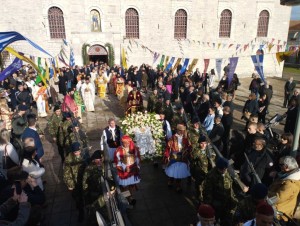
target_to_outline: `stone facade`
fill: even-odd
[[[261,40],[271,41],[273,37],[277,45],[277,40],[281,40],[281,44],[287,39],[291,7],[281,6],[278,0],[220,0],[216,1],[206,0],[122,0],[113,1],[97,0],[82,0],[78,1],[60,0],[45,0],[39,1],[29,0],[24,4],[20,4],[13,1],[6,1],[0,16],[0,27],[2,31],[17,31],[31,39],[56,56],[61,48],[62,40],[50,38],[48,15],[49,8],[55,6],[63,10],[66,38],[71,44],[74,50],[76,64],[82,65],[81,51],[83,43],[103,45],[108,42],[113,45],[115,53],[115,62],[119,65],[122,46],[127,50],[128,65],[138,65],[142,63],[153,64],[153,56],[148,50],[144,50],[140,45],[143,45],[156,52],[170,56],[185,58],[199,58],[197,66],[202,72],[204,65],[203,58],[211,59],[209,69],[215,68],[215,58],[224,58],[223,68],[228,62],[228,58],[236,54],[236,44],[241,44],[242,51],[236,55],[240,58],[236,71],[239,76],[248,76],[252,73],[254,68],[250,55],[255,54]],[[134,42],[129,43],[129,39],[126,39],[125,22],[125,13],[128,8],[136,9],[139,15],[139,39],[135,40],[140,44],[138,47]],[[179,41],[174,38],[174,28],[175,14],[178,9],[184,9],[187,13],[187,39]],[[224,9],[228,9],[232,12],[231,38],[219,38],[220,15]],[[264,68],[266,76],[281,76],[282,66],[278,65],[274,54],[270,54],[266,47]],[[262,10],[266,10],[270,13],[268,34],[266,38],[256,38],[259,14]],[[97,10],[100,14],[102,32],[91,32],[91,10]],[[31,55],[44,56],[24,42],[19,42],[12,45],[18,50]],[[257,45],[252,51],[251,44],[245,52],[242,47],[254,40]],[[228,44],[224,49],[222,44],[218,50],[218,43]],[[275,53],[277,50],[276,46],[272,48],[271,53]],[[235,45],[228,49],[230,43]],[[178,46],[182,46],[183,52]],[[159,58],[154,65],[158,64]],[[212,43],[216,44],[214,49]],[[210,42],[210,47],[206,44]],[[203,47],[202,42],[206,43]]]

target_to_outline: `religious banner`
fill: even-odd
[[[12,63],[13,64],[11,64],[0,73],[0,81],[2,81],[6,79],[7,77],[11,75],[15,72],[19,70],[22,66],[22,60],[16,57]]]
[[[208,67],[209,65],[210,59],[204,59],[204,72],[202,73],[206,74],[207,72]]]
[[[176,70],[182,59],[180,58],[178,58],[175,64],[171,70],[171,74],[172,73]]]
[[[217,58],[216,61],[216,69],[218,76],[219,80],[221,78],[222,64],[223,59],[221,58]]]
[[[125,50],[126,49],[122,48],[122,56],[121,54],[122,66],[125,70],[126,69],[128,68],[127,65],[126,55]]]
[[[165,70],[166,66],[167,67],[169,60],[170,57],[168,56],[166,56],[163,69]]]
[[[170,61],[166,67],[164,71],[168,73],[172,66],[175,60],[175,57],[172,57]]]
[[[251,58],[254,64],[255,68],[255,69],[259,75],[262,81],[265,83],[265,81],[263,69],[263,65],[264,55],[260,54],[261,55],[252,55]]]
[[[34,47],[40,51],[52,57],[52,55],[40,47],[40,46],[33,42],[29,39],[17,32],[13,31],[11,32],[0,32],[0,52],[2,52],[5,48],[6,47],[10,44],[14,42],[22,40],[26,40],[28,42]]]
[[[188,72],[191,73],[196,65],[198,61],[198,59],[193,59],[192,63],[190,64],[188,68]]]
[[[233,78],[233,75],[237,66],[238,62],[238,59],[240,58],[236,57],[231,57],[233,58],[229,58],[229,64],[230,62],[229,67],[228,80],[228,84],[229,86]]]
[[[185,73],[187,67],[189,62],[189,58],[185,58],[183,66],[180,71],[178,75],[179,76],[180,76],[184,73]]]
[[[160,62],[159,67],[162,68],[164,62],[165,56],[166,55],[162,55],[161,61]]]

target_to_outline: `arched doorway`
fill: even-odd
[[[108,53],[105,47],[104,47],[100,45],[93,45],[88,49],[89,61],[95,62],[100,61],[98,62],[108,63]]]

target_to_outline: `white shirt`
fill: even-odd
[[[30,176],[36,179],[37,183],[42,190],[44,190],[43,187],[43,183],[41,178],[44,173],[45,173],[45,169],[41,167],[40,166],[36,161],[37,160],[32,160],[32,162],[28,162],[30,161],[26,159],[24,159],[22,165],[23,170],[27,172]]]
[[[3,175],[6,176],[6,170],[3,169],[2,160],[5,152],[5,148],[6,146],[7,155],[15,164],[19,165],[19,158],[18,154],[15,149],[13,145],[12,144],[8,142],[7,144],[1,144],[0,147],[0,170]]]

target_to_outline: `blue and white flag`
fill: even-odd
[[[163,71],[168,72],[169,72],[169,71],[171,68],[175,60],[175,57],[172,57],[167,66],[165,70]]]
[[[75,65],[75,61],[73,49],[71,47],[70,54],[70,64],[69,62],[70,67],[74,67]]]
[[[68,43],[66,39],[63,39],[64,44],[67,46],[68,46]]]
[[[6,47],[10,44],[17,41],[24,40],[28,41],[32,46],[44,53],[52,57],[53,57],[52,55],[35,43],[29,39],[17,32],[13,31],[11,32],[0,32],[0,52],[2,52],[5,48]]]
[[[240,58],[236,57],[231,57],[233,58],[229,58],[230,65],[229,66],[228,80],[228,84],[229,86],[233,78],[233,75],[236,69],[238,63],[238,59]]]
[[[255,69],[258,73],[263,82],[265,83],[265,81],[263,69],[263,63],[264,55],[252,55],[251,57],[255,67]]]
[[[22,60],[20,60],[20,59],[16,57],[12,63],[11,65],[10,65],[0,73],[0,81],[2,81],[6,79],[7,77],[11,75],[22,67]]]
[[[179,76],[180,76],[184,73],[185,73],[186,70],[189,62],[189,58],[186,58],[184,61],[183,67],[181,69],[178,75]]]

